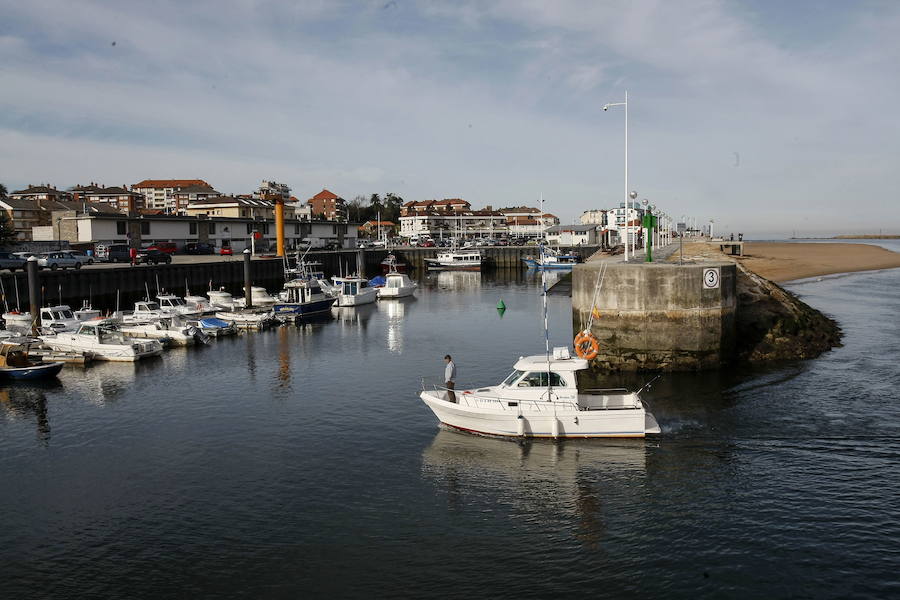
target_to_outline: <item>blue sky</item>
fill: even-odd
[[[716,219],[717,229],[778,234],[877,231],[899,233],[900,121],[894,116],[900,99],[900,4],[889,2],[806,2],[644,1],[350,2],[73,2],[0,0],[0,180],[12,189],[42,181],[65,187],[94,180],[110,185],[131,184],[145,178],[203,178],[225,193],[246,193],[264,178],[287,182],[302,199],[326,187],[345,197],[390,191],[409,199],[464,197],[477,207],[534,204],[543,192],[548,209],[569,222],[586,209],[613,206],[623,198],[623,113],[600,108],[629,92],[630,187],[672,214]]]

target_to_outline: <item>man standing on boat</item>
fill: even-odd
[[[450,355],[449,354],[444,357],[446,362],[445,375],[445,386],[448,391],[448,398],[450,402],[456,402],[455,392],[453,390],[455,389],[456,369],[455,365]]]

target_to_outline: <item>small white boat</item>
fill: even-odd
[[[118,328],[126,338],[155,339],[164,344],[175,346],[183,346],[194,345],[201,331],[191,326],[174,326],[166,319],[149,323],[123,323]]]
[[[210,304],[213,309],[226,309],[231,310],[234,306],[234,299],[231,293],[224,291],[224,288],[219,290],[211,290],[207,292]]]
[[[80,321],[86,321],[98,319],[101,317],[101,311],[98,309],[93,309],[91,305],[88,301],[84,301],[82,307],[74,312],[75,317]]]
[[[146,300],[136,301],[133,312],[126,312],[119,315],[120,319],[123,323],[139,323],[139,324],[156,322],[171,316],[171,314],[162,310],[160,306],[157,302]]]
[[[107,319],[81,323],[77,331],[40,335],[43,344],[57,351],[90,353],[94,359],[111,361],[132,362],[146,357],[159,355],[163,349],[161,343],[157,340],[145,339],[126,339],[115,322]]]
[[[186,295],[184,299],[186,306],[191,310],[201,315],[207,315],[215,312],[215,308],[211,305],[210,301],[207,297],[195,295]]]
[[[201,312],[196,308],[188,305],[186,301],[182,298],[173,294],[162,293],[157,295],[159,307],[165,315],[169,316],[178,315],[192,317],[200,316]]]
[[[480,434],[513,437],[576,438],[611,437],[640,437],[661,432],[656,420],[645,407],[637,392],[620,389],[579,391],[576,380],[576,372],[588,368],[588,360],[570,357],[568,348],[556,348],[550,358],[545,355],[521,357],[515,364],[513,373],[498,385],[472,389],[449,390],[438,386],[421,391],[420,397],[443,424],[463,431]]]
[[[251,289],[251,298],[253,307],[271,307],[279,300],[274,296],[270,295],[264,287],[253,286]],[[246,302],[245,298],[236,298],[233,302],[234,307],[242,308],[246,306]]]
[[[275,320],[272,310],[253,308],[250,309],[235,309],[231,311],[219,311],[215,313],[215,317],[223,320],[239,329],[246,330],[260,330],[269,327]]]
[[[378,296],[378,292],[376,288],[370,286],[367,279],[354,275],[341,277],[337,276],[333,277],[334,285],[337,301],[336,306],[341,307],[349,307],[367,304],[374,303]]]
[[[399,298],[412,296],[417,288],[417,283],[412,281],[407,274],[394,271],[385,275],[385,282],[384,286],[377,288],[378,298]]]
[[[6,329],[18,333],[31,333],[33,320],[30,312],[9,311],[2,315]]]
[[[452,251],[439,252],[436,258],[423,258],[429,270],[455,270],[480,271],[484,261],[480,251]]]
[[[56,306],[44,307],[40,309],[41,327],[54,331],[75,331],[81,323],[74,314],[71,308],[67,305],[58,305]]]
[[[581,261],[581,257],[577,253],[567,254],[562,254],[558,251],[546,246],[538,256],[526,256],[522,260],[529,269],[571,269]]]

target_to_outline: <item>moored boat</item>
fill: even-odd
[[[355,275],[348,276],[336,276],[332,278],[334,282],[334,292],[337,299],[336,306],[343,307],[349,307],[362,305],[372,303],[377,299],[378,294],[377,289],[370,286],[368,280],[362,277]]]
[[[25,346],[14,343],[1,343],[0,348],[0,377],[19,380],[30,380],[54,377],[60,372],[63,366],[64,362],[44,362],[40,360],[33,360],[29,357],[28,350]]]
[[[91,354],[94,359],[111,361],[132,362],[147,357],[159,355],[163,349],[159,340],[143,339],[126,339],[114,321],[106,319],[81,323],[77,331],[47,334],[39,336],[43,344],[54,350],[68,352],[86,352]]]
[[[481,270],[484,260],[480,252],[476,250],[472,251],[458,251],[452,250],[445,252],[439,252],[435,258],[427,258],[423,259],[427,265],[428,270],[460,270],[477,271]]]
[[[381,287],[377,288],[378,298],[399,298],[411,296],[417,288],[417,283],[412,281],[407,274],[398,272],[389,272],[385,277],[385,284]]]

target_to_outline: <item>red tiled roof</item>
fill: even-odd
[[[191,186],[197,186],[212,187],[207,182],[198,179],[190,180],[171,179],[169,180],[154,180],[148,179],[132,185],[132,188],[177,188]]]
[[[336,200],[341,198],[332,192],[324,188],[322,191],[314,195],[310,200]]]

